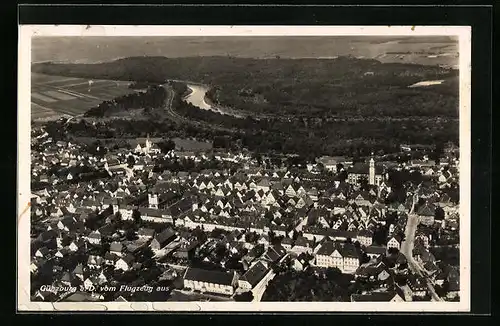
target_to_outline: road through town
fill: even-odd
[[[412,207],[409,213],[405,229],[405,239],[402,243],[401,247],[401,251],[405,256],[407,258],[408,264],[413,273],[425,278],[427,285],[433,301],[443,301],[437,294],[431,281],[427,276],[425,272],[419,264],[415,260],[413,257],[413,250],[414,246],[415,234],[419,221],[418,216],[414,212],[416,202],[416,195],[413,201]]]

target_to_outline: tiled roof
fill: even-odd
[[[205,282],[215,284],[228,285],[226,286],[232,285],[234,277],[234,273],[228,273],[224,272],[207,270],[196,268],[189,267],[186,271],[184,275],[184,279],[194,281]]]

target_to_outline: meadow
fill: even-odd
[[[116,97],[135,92],[135,91],[129,88],[129,82],[125,81],[99,80],[92,80],[89,85],[89,79],[81,78],[75,78],[60,76],[52,76],[41,74],[33,73],[31,83],[31,120],[55,118],[62,116],[74,116],[81,115],[89,109],[97,105],[106,100],[110,100]]]

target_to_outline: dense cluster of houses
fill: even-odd
[[[239,291],[251,291],[264,285],[273,275],[273,267],[291,256],[293,269],[302,270],[308,267],[337,268],[343,273],[364,277],[360,271],[367,269],[366,257],[373,266],[366,277],[384,278],[381,259],[387,256],[390,248],[401,249],[408,211],[413,207],[411,198],[401,202],[386,202],[392,190],[388,181],[387,166],[371,158],[367,164],[353,164],[347,160],[322,158],[319,162],[329,172],[319,171],[317,166],[264,169],[251,158],[240,153],[215,153],[216,160],[234,163],[235,169],[167,172],[154,172],[155,159],[191,158],[195,163],[208,159],[205,152],[187,153],[174,151],[164,154],[148,139],[131,150],[119,149],[110,151],[103,157],[85,154],[81,146],[68,142],[53,142],[43,130],[33,133],[33,145],[44,150],[32,152],[32,173],[38,189],[33,189],[32,222],[32,273],[35,280],[38,275],[51,275],[50,282],[59,288],[79,284],[93,295],[95,300],[104,300],[104,295],[95,289],[105,286],[116,286],[125,272],[148,270],[148,261],[154,260],[162,269],[156,280],[182,278],[184,288],[199,291],[232,296]],[[435,186],[421,187],[418,194],[422,202],[416,211],[422,225],[438,227],[449,232],[458,232],[458,207],[444,191],[444,186],[458,180],[456,165],[436,166],[417,163],[396,168],[417,170],[434,181]],[[445,276],[453,278],[454,268],[444,272],[438,268],[432,271],[431,262],[423,253],[429,246],[429,234],[418,232],[414,255],[427,269],[437,283]],[[205,262],[215,261],[223,268],[216,270],[191,266],[189,262],[194,256]],[[34,295],[42,300],[61,299],[63,294],[34,289]],[[79,167],[90,167],[95,171],[105,171],[100,178],[83,178]],[[231,257],[244,266],[240,272],[226,266]],[[347,172],[346,181],[339,178],[338,163],[342,163],[342,170]],[[225,257],[213,259],[221,246],[225,249]],[[416,281],[411,281],[412,292],[421,295]],[[222,237],[210,237],[217,229],[224,233]],[[381,228],[386,230],[382,240],[377,235]],[[153,253],[152,258],[145,255],[148,247]],[[391,297],[387,301],[397,301],[398,293]],[[436,209],[444,214],[436,220]],[[199,232],[210,235],[201,240]],[[181,266],[181,270],[173,270],[171,265]],[[130,227],[135,224],[142,224],[137,230]],[[388,223],[390,214],[397,217]],[[354,297],[362,302],[367,297]],[[409,195],[416,187],[408,187]],[[362,185],[364,177],[368,185]]]

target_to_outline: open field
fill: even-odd
[[[33,73],[32,78],[31,97],[32,109],[31,119],[36,120],[62,116],[60,115],[74,116],[82,114],[89,109],[106,100],[110,100],[119,96],[134,92],[134,90],[128,88],[128,81],[122,81],[117,82],[109,80],[92,80],[90,87],[89,80],[82,78],[74,78],[59,76],[52,76],[41,74]]]

